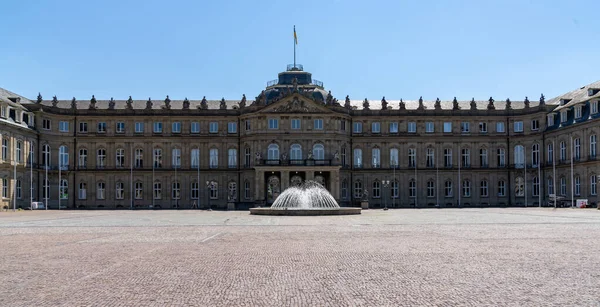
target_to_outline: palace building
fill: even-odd
[[[401,100],[352,100],[348,97],[337,99],[299,65],[291,65],[253,99],[229,100],[148,99],[98,100],[93,96],[83,99],[30,99],[0,88],[0,137],[2,144],[0,160],[1,208],[27,208],[32,201],[47,203],[49,208],[187,208],[195,204],[200,208],[244,208],[270,205],[281,191],[304,180],[315,180],[324,185],[342,206],[356,206],[366,198],[372,207],[539,206],[558,198],[560,204],[570,204],[572,199],[587,199],[592,206],[598,202],[598,178],[600,167],[598,159],[600,81],[548,100],[542,95],[538,101],[501,99],[484,101]]]

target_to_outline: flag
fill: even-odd
[[[298,44],[297,35],[295,29],[295,25],[294,27],[294,36],[295,44],[297,45]]]

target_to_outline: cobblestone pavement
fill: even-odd
[[[248,212],[186,211],[66,211],[0,212],[0,306],[303,306],[508,305],[531,306],[600,305],[600,211],[588,209],[521,209],[366,210],[359,216],[298,217],[250,216]]]

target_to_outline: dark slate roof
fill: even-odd
[[[419,100],[403,100],[407,110],[417,110],[419,105]],[[495,99],[494,105],[496,110],[504,110],[506,106],[506,99]],[[453,100],[443,100],[440,102],[442,110],[453,110]],[[372,110],[381,110],[381,100],[369,100],[369,108]],[[489,103],[488,100],[476,100],[477,110],[486,110]],[[511,109],[525,109],[524,101],[515,101],[511,100]],[[426,110],[435,110],[435,100],[424,100],[423,104]],[[396,110],[399,109],[400,100],[390,100],[386,99],[389,108]],[[471,101],[470,100],[464,101],[459,100],[458,103],[461,110],[469,110]],[[350,104],[360,110],[363,109],[363,104],[364,100],[350,100]],[[539,101],[530,101],[530,107],[534,107],[539,105]],[[344,100],[337,100],[340,104],[344,105]]]
[[[554,109],[554,111],[559,111],[562,109],[571,107],[577,104],[582,103],[594,98],[600,98],[600,92],[599,92],[592,96],[588,96],[588,89],[592,88],[593,89],[600,89],[600,80],[590,84],[551,99],[546,103],[560,106]],[[563,106],[559,105],[563,99],[571,100]]]
[[[132,105],[134,109],[146,109],[147,99],[141,100],[137,99],[134,99]],[[90,99],[81,100],[77,99],[77,109],[81,110],[85,110],[89,109]],[[152,110],[160,110],[166,104],[164,103],[165,97],[158,100],[152,100]],[[170,103],[171,109],[178,110],[183,109],[183,100],[176,100],[172,99]],[[63,109],[70,109],[72,99],[67,100],[58,100],[57,107]],[[96,109],[108,109],[110,100],[96,100]],[[114,109],[118,110],[127,108],[127,100],[114,100],[115,104]],[[207,100],[208,109],[220,109],[220,100]],[[232,109],[239,106],[240,100],[225,100],[228,109]],[[190,104],[189,108],[196,110],[201,104],[202,99],[198,100],[189,100]],[[45,106],[52,106],[52,100],[43,100],[41,104]],[[247,101],[247,105],[252,102]]]
[[[23,104],[32,103],[29,99],[0,87],[0,101],[7,102],[10,106],[15,107],[22,109],[26,109],[20,104]],[[9,98],[20,98],[20,102],[16,103],[12,102]]]

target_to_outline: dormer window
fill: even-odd
[[[590,112],[591,114],[595,114],[598,113],[598,101],[591,101],[590,104]]]
[[[2,118],[6,118],[7,116],[7,106],[2,105],[0,111],[1,109],[0,114],[0,115]]]
[[[561,122],[562,123],[563,123],[567,121],[567,110],[563,110],[563,112],[562,110],[560,114]]]
[[[595,94],[596,90],[592,88],[591,88],[589,89],[588,90],[588,96],[593,96]]]
[[[550,126],[554,126],[554,114],[548,114],[547,117],[547,126],[550,127]]]
[[[582,117],[582,107],[579,105],[574,107],[575,118],[578,119]]]
[[[560,101],[560,105],[564,105],[568,103],[571,99],[561,99]]]

